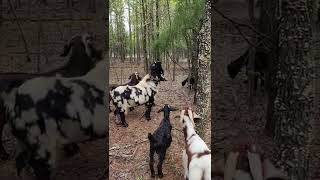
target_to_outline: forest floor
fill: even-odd
[[[128,113],[126,119],[129,127],[125,128],[115,123],[115,117],[112,112],[109,115],[109,168],[110,171],[109,180],[116,180],[121,179],[126,180],[144,180],[151,179],[149,165],[149,142],[147,138],[148,133],[153,133],[160,123],[163,117],[162,113],[156,113],[166,103],[170,105],[181,109],[182,108],[188,106],[195,108],[192,103],[193,101],[193,93],[189,93],[189,89],[182,87],[181,82],[187,77],[187,73],[177,66],[176,76],[176,80],[172,82],[172,78],[169,73],[165,68],[165,76],[168,81],[164,82],[160,82],[155,99],[155,105],[152,110],[151,115],[151,120],[147,121],[144,117],[140,119],[141,116],[145,110],[144,106],[137,107],[134,111]],[[163,166],[164,180],[176,180],[183,179],[182,152],[184,145],[184,141],[181,124],[179,122],[179,118],[174,117],[180,115],[180,111],[170,113],[170,121],[173,127],[172,132],[173,140],[170,147],[167,152],[165,161]],[[131,66],[131,68],[116,69],[111,67],[110,72],[110,83],[121,84],[117,80],[117,76],[120,80],[120,71],[123,75],[122,76],[124,80],[122,83],[126,82],[130,74],[136,71],[140,73],[143,77],[144,74],[142,65],[134,67],[129,64],[125,65],[117,64],[117,67],[124,66]],[[210,140],[211,134],[210,127],[208,124],[204,141],[210,146]],[[154,167],[156,172],[156,166],[158,162],[158,157],[156,154]],[[184,69],[188,67],[183,64]]]
[[[218,14],[214,13],[214,44],[213,49],[214,65],[213,80],[214,84],[213,88],[214,118],[213,116],[214,122],[213,126],[214,131],[213,154],[215,154],[214,159],[222,158],[224,152],[229,152],[239,138],[247,136],[257,143],[261,153],[263,153],[270,158],[274,144],[273,139],[267,136],[264,132],[264,128],[266,121],[265,117],[267,104],[267,96],[261,89],[257,91],[253,99],[253,106],[249,108],[248,99],[248,85],[243,83],[246,78],[244,69],[239,73],[235,79],[231,79],[227,72],[227,65],[232,61],[236,59],[244,53],[248,46],[246,42],[229,22]],[[236,0],[227,0],[217,4],[216,7],[228,17],[231,18],[237,22],[248,24],[247,8],[245,4]],[[310,179],[319,180],[320,176],[319,176]]]

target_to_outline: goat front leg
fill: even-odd
[[[51,168],[49,164],[48,165],[48,160],[44,159],[35,159],[34,157],[30,159],[29,163],[30,165],[33,169],[36,179],[37,180],[50,180],[50,168]]]
[[[149,101],[146,105],[146,109],[145,116],[148,121],[152,119],[151,118],[150,116],[152,109],[152,105],[153,107],[154,103],[152,100],[150,103]]]
[[[157,166],[158,172],[158,176],[159,178],[163,178],[162,166],[165,159],[166,150],[162,150],[161,152],[160,150],[159,157],[159,161]]]
[[[120,111],[118,113],[120,117],[121,122],[124,127],[128,127],[128,124],[126,123],[125,116],[124,112]]]
[[[155,178],[155,173],[154,168],[153,164],[154,166],[154,154],[155,152],[153,148],[151,146],[150,149],[150,155],[149,153],[150,158],[149,167],[150,167],[151,175],[152,178]]]
[[[3,129],[7,121],[6,116],[6,114],[5,113],[1,113],[0,116],[1,116],[0,119],[0,158],[3,160],[7,160],[9,157],[9,155],[5,150],[3,146],[2,135],[3,137]]]

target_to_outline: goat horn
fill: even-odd
[[[189,109],[188,108],[188,112],[189,118],[190,118],[193,125],[194,127],[195,125],[195,123],[194,123],[192,111]]]
[[[193,115],[195,119],[201,119],[202,117],[197,114],[194,112],[193,111]]]
[[[260,155],[258,153],[254,153],[248,152],[248,157],[250,170],[252,174],[254,180],[263,180],[262,164],[261,161]]]
[[[182,110],[180,116],[180,120],[182,121],[184,117],[185,111],[186,110]]]
[[[230,152],[227,158],[224,171],[224,180],[232,180],[234,175],[236,171],[237,160],[239,155],[239,152]]]

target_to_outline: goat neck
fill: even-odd
[[[77,79],[81,78],[85,80],[89,81],[95,84],[96,86],[101,87],[104,89],[106,88],[107,79],[106,81],[107,73],[107,63],[104,59],[96,64],[94,68],[85,75],[83,77],[75,78],[73,79]]]
[[[157,88],[156,82],[155,84],[154,80],[152,80],[150,75],[148,74],[136,85],[142,87],[146,88],[144,87],[149,87],[153,90],[156,91],[156,86]],[[150,81],[147,81],[147,79],[150,79]]]
[[[196,133],[193,125],[189,119],[189,117],[184,115],[182,117],[184,120],[185,121],[183,129],[185,139],[186,145],[189,144],[189,141],[192,136],[196,135]]]
[[[168,110],[164,110],[163,115],[164,113],[164,119],[165,119],[169,120],[170,116],[170,111]]]

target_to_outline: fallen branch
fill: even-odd
[[[21,34],[23,42],[24,42],[24,45],[27,56],[27,61],[29,62],[31,61],[30,56],[29,50],[27,44],[22,28],[18,20],[18,18],[14,10],[11,0],[8,0],[9,5],[13,15],[14,15],[15,21],[17,22],[18,28]]]
[[[139,142],[137,139],[134,144],[131,144],[120,147],[120,146],[111,147],[109,150],[110,151],[119,149],[123,149],[133,146],[144,143],[144,142],[148,141],[148,139],[144,139]]]

